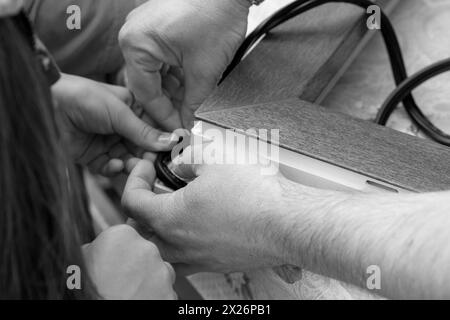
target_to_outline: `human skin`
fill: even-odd
[[[111,228],[103,232],[91,243],[84,246],[83,250],[85,261],[90,277],[96,288],[97,292],[102,299],[125,300],[170,300],[178,298],[172,287],[175,281],[175,274],[171,265],[163,261],[156,246],[142,238],[132,227],[125,225],[119,225]]]
[[[125,60],[129,87],[135,94],[138,100],[145,108],[148,114],[163,128],[171,131],[183,127],[187,128],[191,127],[194,112],[217,85],[223,72],[232,60],[235,52],[245,38],[250,2],[243,0],[212,1],[196,0],[152,0],[137,8],[130,14],[119,35],[119,41]]]
[[[378,266],[381,271],[381,289],[375,293],[394,299],[450,298],[450,276],[447,271],[450,264],[450,217],[449,192],[402,195],[346,193],[320,190],[293,183],[280,175],[268,176],[261,175],[260,168],[251,166],[197,166],[192,169],[198,177],[185,188],[172,194],[155,195],[151,190],[155,174],[151,162],[141,161],[130,175],[123,197],[123,204],[130,216],[138,223],[140,232],[159,246],[164,259],[178,265],[179,270],[190,273],[201,271],[229,272],[287,265],[295,265],[316,273],[364,287],[368,278],[367,269],[371,266]]]
[[[109,176],[113,176],[123,172],[137,161],[136,157],[141,157],[144,151],[157,152],[170,150],[178,141],[179,137],[176,133],[167,133],[156,129],[133,113],[131,106],[133,99],[131,92],[126,88],[97,82],[81,77],[63,74],[61,78],[52,88],[59,124],[70,155],[77,163],[87,166],[94,172]]]

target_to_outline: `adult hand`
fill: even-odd
[[[285,217],[283,206],[287,206],[285,195],[291,183],[281,176],[263,176],[258,166],[200,166],[195,168],[195,173],[198,177],[185,188],[172,194],[156,195],[150,190],[155,178],[155,173],[152,163],[142,160],[130,175],[123,196],[123,204],[129,214],[140,226],[139,231],[146,237],[151,238],[161,251],[162,256],[169,262],[187,264],[187,272],[211,271],[220,272],[244,271],[256,268],[281,266],[287,263],[284,255],[283,221]]]
[[[123,225],[109,228],[90,244],[84,246],[83,251],[90,277],[102,299],[120,299],[129,300],[134,299],[145,300],[159,300],[176,299],[176,294],[173,289],[175,274],[171,265],[163,261],[155,245],[145,240],[130,226]]]
[[[168,151],[177,143],[179,138],[177,134],[165,133],[153,128],[133,113],[130,106],[133,102],[133,97],[129,90],[125,88],[101,83],[75,76],[63,75],[62,79],[55,84],[52,89],[56,101],[57,109],[62,131],[68,143],[68,148],[71,155],[78,163],[86,165],[95,172],[110,176],[115,175],[123,171],[130,160],[135,161],[135,157],[140,155],[137,149],[141,148],[145,151]]]
[[[235,52],[245,37],[247,29],[247,19],[250,5],[248,0],[152,0],[134,10],[129,16],[119,35],[119,40],[125,59],[129,86],[151,117],[167,130],[173,130],[184,127],[190,128],[193,118],[193,113],[216,86],[223,72],[232,60]]]

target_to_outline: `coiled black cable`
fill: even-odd
[[[450,58],[448,58],[432,65],[420,71],[406,80],[394,90],[383,105],[377,117],[376,122],[382,125],[386,124],[389,118],[389,117],[401,101],[415,89],[426,81],[434,77],[450,70]],[[450,146],[450,140],[447,134],[441,131],[440,136],[435,138],[435,140],[445,145]],[[425,122],[420,125],[421,128],[427,128],[431,124],[427,118],[423,118]]]
[[[375,4],[371,1],[367,0],[298,0],[279,10],[257,27],[245,40],[237,51],[233,60],[224,73],[221,82],[229,75],[253,46],[263,37],[276,27],[305,12],[328,3],[346,3],[356,5],[365,9]],[[408,76],[401,48],[395,31],[389,19],[381,9],[381,31],[389,57],[395,82],[397,86],[401,86],[404,82],[408,80]],[[412,120],[425,134],[435,141],[445,145],[450,146],[450,136],[439,129],[425,116],[418,106],[411,93],[412,89],[408,92],[404,92],[402,99],[405,109]],[[387,121],[395,109],[389,97],[379,112],[376,119],[378,124],[385,125]],[[414,76],[411,81],[414,82]]]

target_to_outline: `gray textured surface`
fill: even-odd
[[[450,0],[400,0],[398,6],[390,17],[399,36],[409,74],[416,72],[420,69],[442,59],[450,57]],[[340,80],[329,95],[320,104],[330,109],[351,115],[358,118],[369,120],[374,119],[377,111],[384,100],[394,88],[394,84],[392,74],[384,45],[380,36],[378,34],[361,53]],[[414,92],[415,97],[419,105],[425,114],[444,131],[450,132],[450,72],[427,82]],[[422,136],[412,124],[403,108],[399,108],[388,124],[391,127],[409,134]]]
[[[256,48],[243,63],[238,66],[228,78],[204,104],[198,111],[198,115],[204,112],[289,98],[295,96],[307,101],[315,101],[329,84],[355,50],[363,37],[375,34],[367,31],[364,16],[364,10],[353,5],[332,3],[324,5],[284,24],[273,31]],[[397,0],[381,0],[380,3],[392,4]]]

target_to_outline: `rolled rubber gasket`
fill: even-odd
[[[171,152],[159,153],[155,162],[155,169],[157,177],[162,182],[168,187],[174,190],[178,190],[183,188],[187,186],[186,182],[180,179],[168,168],[167,163],[171,162]]]

